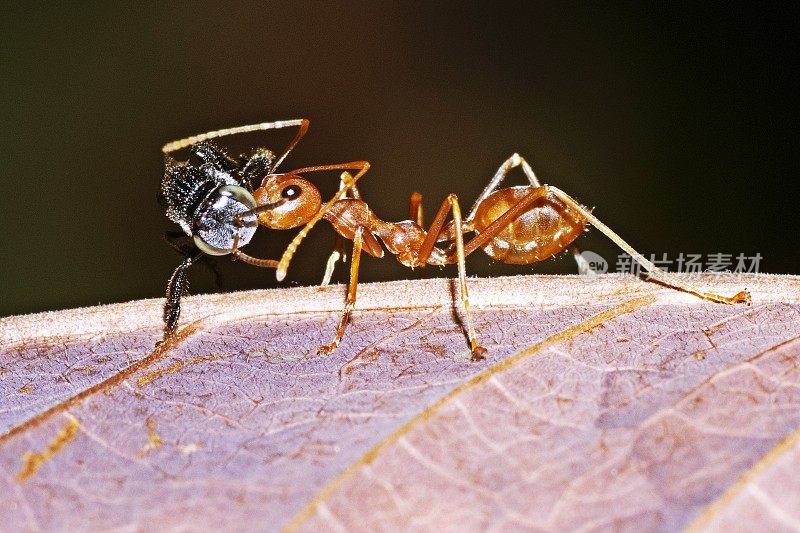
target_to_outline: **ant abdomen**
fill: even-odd
[[[552,192],[548,191],[546,195],[536,201],[530,209],[511,222],[482,248],[492,258],[508,264],[527,264],[541,261],[559,253],[583,233],[587,220],[571,207],[560,201]],[[472,224],[475,232],[479,234],[513,206],[517,204],[526,196],[539,188],[530,186],[519,186],[497,190],[483,200],[477,208]]]

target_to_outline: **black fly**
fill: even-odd
[[[305,134],[310,123],[306,118],[244,126],[210,132],[169,143],[162,148],[165,158],[165,174],[160,188],[159,203],[166,208],[166,216],[181,228],[183,234],[167,233],[166,239],[186,257],[168,280],[163,317],[165,337],[175,331],[180,317],[181,299],[188,286],[187,269],[206,255],[219,256],[231,253],[235,245],[242,247],[251,240],[257,228],[256,201],[253,196],[253,184],[272,173]],[[209,140],[235,134],[297,126],[299,131],[279,157],[267,149],[261,147],[248,156],[234,160]],[[189,147],[189,160],[177,162],[170,153]]]

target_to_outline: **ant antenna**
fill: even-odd
[[[244,133],[297,126],[301,127],[300,131],[295,139],[289,146],[287,150],[277,163],[280,163],[286,155],[307,130],[309,121],[305,119],[290,120],[261,123],[217,130],[204,133],[192,136],[167,143],[162,147],[162,151],[165,155],[206,140]]]
[[[344,172],[341,177],[344,186],[340,188],[330,201],[324,204],[315,216],[310,220],[306,224],[287,247],[277,266],[276,273],[276,280],[281,281],[285,278],[291,259],[302,241],[307,235],[313,227],[330,209],[336,202],[340,200],[351,187],[368,171],[370,167],[369,163],[364,162],[363,166],[355,176],[351,176],[348,172]]]

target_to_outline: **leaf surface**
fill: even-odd
[[[342,303],[343,287],[259,291],[187,298],[185,326],[173,342],[153,348],[160,335],[160,300],[3,319],[0,323],[0,492],[0,522],[10,530],[203,529],[515,529],[721,529],[744,523],[792,530],[800,524],[800,486],[795,479],[800,457],[800,277],[768,276],[704,279],[701,283],[727,293],[750,288],[753,307],[716,305],[627,276],[593,278],[539,276],[470,280],[476,328],[490,356],[483,363],[470,363],[459,312],[452,305],[453,282],[440,279],[361,285],[357,310],[338,351],[318,358],[315,349],[332,338]]]

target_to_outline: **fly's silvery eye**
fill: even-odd
[[[257,217],[254,215],[244,216],[240,221],[236,218],[256,207],[256,202],[251,193],[241,186],[226,185],[221,187],[211,194],[199,209],[195,217],[194,240],[195,245],[202,251],[210,255],[225,255],[231,253],[234,243],[234,235],[238,235],[239,239],[238,246],[244,246],[252,239],[257,227]]]

